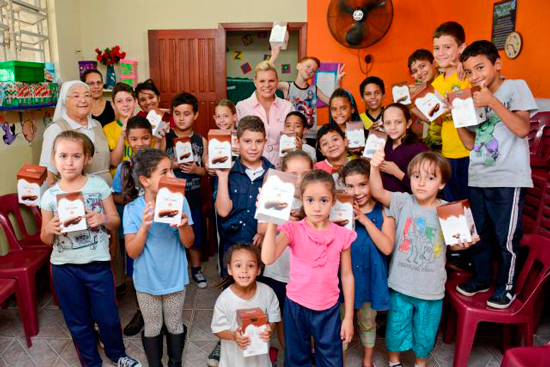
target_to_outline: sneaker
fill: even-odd
[[[497,291],[488,299],[487,304],[490,307],[500,309],[505,309],[509,307],[516,298],[516,294],[510,291],[500,290],[502,291]]]
[[[465,296],[472,296],[478,293],[483,293],[489,291],[490,287],[490,285],[486,284],[481,284],[476,281],[472,279],[464,283],[458,284],[456,287],[457,292]]]
[[[117,363],[117,367],[142,367],[142,364],[137,360],[128,356],[119,358]]]
[[[212,351],[208,357],[207,361],[207,365],[211,367],[216,367],[219,365],[220,355],[221,343],[222,342],[218,341],[215,347]]]
[[[192,274],[192,278],[195,283],[197,284],[198,288],[199,288],[203,289],[207,287],[207,282],[206,278],[203,274],[201,270],[198,270],[196,273]]]
[[[395,364],[391,365],[393,364],[389,364],[389,367],[403,367],[402,363],[398,362],[400,363]],[[374,367],[374,362],[373,365]]]
[[[125,336],[134,336],[141,332],[144,326],[144,320],[140,310],[137,310],[131,321],[127,324],[123,331],[123,332]]]

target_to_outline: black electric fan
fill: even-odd
[[[347,47],[354,48],[364,48],[374,44],[380,40],[386,34],[390,27],[393,17],[393,6],[391,0],[331,0],[329,5],[327,17],[328,21],[328,25],[332,35],[339,43]]]

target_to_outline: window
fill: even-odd
[[[49,36],[47,0],[0,0],[0,45],[2,49],[0,53],[0,61],[16,60],[38,62],[47,62],[51,60],[49,40]]]

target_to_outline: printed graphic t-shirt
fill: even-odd
[[[70,232],[66,234],[55,236],[52,254],[50,260],[53,265],[73,264],[86,264],[95,261],[110,261],[109,240],[106,230],[104,226],[100,226],[95,228],[89,228],[85,230]],[[111,195],[111,190],[104,180],[98,176],[92,175],[88,175],[88,179],[81,191],[83,195],[85,209],[100,213],[105,213],[102,201]],[[46,191],[41,200],[41,208],[48,211],[55,213],[57,212],[57,203],[56,194],[67,193],[60,188],[58,182]]]
[[[435,300],[444,298],[446,277],[445,264],[446,247],[442,234],[436,209],[427,209],[421,206],[413,195],[406,193],[400,193],[394,192],[392,198],[389,209],[386,209],[386,214],[396,220],[396,243],[389,269],[388,286],[398,292],[424,300]]]

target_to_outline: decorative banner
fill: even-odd
[[[242,51],[239,51],[235,50],[234,53],[234,60],[242,60]]]
[[[257,35],[258,39],[264,39],[268,38],[268,31],[258,31]]]
[[[252,69],[249,63],[247,62],[243,64],[240,67],[243,73],[245,74],[249,73]]]
[[[264,62],[265,60],[270,61],[271,55],[269,54],[264,54],[263,58]]]
[[[291,69],[290,64],[282,64],[281,66],[281,70],[282,74],[289,74],[291,73]]]
[[[22,124],[22,131],[23,135],[28,142],[30,143],[34,140],[36,133],[36,127],[34,123],[34,121],[31,117],[31,119],[23,121]]]
[[[251,35],[249,34],[245,34],[241,39],[245,47],[246,47],[252,44],[254,41]]]

